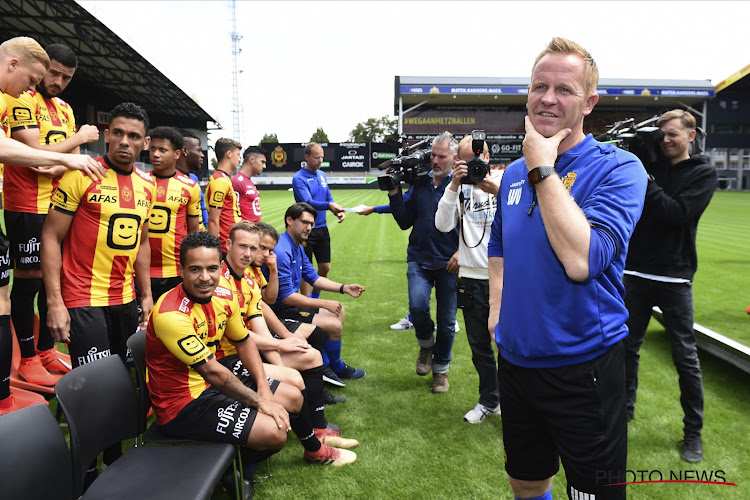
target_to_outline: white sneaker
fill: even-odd
[[[454,330],[456,333],[460,331],[460,328],[457,320],[454,324],[455,326],[454,325]]]
[[[413,324],[408,318],[408,316],[407,316],[403,318],[398,322],[390,326],[390,329],[400,331],[408,330],[412,328],[413,328]]]
[[[488,408],[481,404],[477,404],[474,408],[465,414],[464,419],[465,421],[473,424],[477,424],[482,422],[487,416],[494,415],[501,415],[501,410],[499,404],[495,409]]]

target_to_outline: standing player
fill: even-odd
[[[250,178],[254,175],[259,175],[266,167],[267,158],[264,150],[255,146],[251,146],[246,149],[243,154],[243,163],[238,173],[232,177],[232,185],[239,200],[239,206],[242,219],[260,223],[261,217],[260,196],[257,188]]]
[[[183,145],[181,154],[176,163],[176,169],[200,185],[198,176],[195,173],[200,171],[203,165],[204,155],[201,145],[201,141],[195,134],[188,130],[184,129],[177,129],[183,135]],[[208,223],[208,212],[206,207],[204,193],[200,189],[201,223],[204,229]]]
[[[233,225],[241,220],[241,216],[237,199],[231,180],[231,173],[239,167],[241,148],[241,143],[227,138],[219,138],[216,143],[214,149],[218,162],[217,168],[210,178],[205,197],[208,199],[209,215],[207,231],[221,240],[223,257],[226,254],[226,241],[230,230]]]
[[[47,314],[46,295],[41,275],[39,253],[41,231],[47,214],[52,193],[65,169],[61,166],[54,167],[24,168],[6,164],[3,200],[5,221],[10,243],[10,256],[14,270],[14,281],[11,296],[11,315],[19,343],[21,355],[19,375],[28,382],[44,385],[54,385],[56,379],[47,370],[66,372],[71,368],[70,357],[58,351],[46,325]],[[24,93],[18,98],[6,97],[11,137],[33,148],[64,153],[79,153],[79,145],[98,141],[99,130],[91,125],[83,125],[77,134],[73,109],[59,97],[70,82],[76,70],[78,62],[75,53],[65,45],[53,44],[44,49],[50,58],[50,66],[36,90]],[[37,295],[40,321],[38,342],[35,350],[33,329],[35,313],[34,302]]]
[[[295,201],[307,203],[317,211],[317,215],[305,248],[305,253],[312,264],[314,256],[318,266],[317,272],[320,277],[327,277],[330,271],[331,263],[330,237],[326,220],[326,211],[329,210],[335,214],[340,224],[346,218],[342,207],[334,202],[328,186],[325,173],[319,170],[323,162],[324,154],[323,148],[318,144],[311,141],[304,149],[305,165],[293,177],[293,189]],[[320,290],[314,290],[311,295],[312,286],[304,282],[300,291],[303,295],[309,295],[314,298],[319,298]]]
[[[36,41],[27,37],[16,37],[0,44],[0,92],[17,99],[24,90],[31,88],[41,81],[50,63],[48,55]],[[8,254],[8,240],[0,228],[0,416],[39,402],[30,392],[10,388],[10,374],[12,351],[12,344],[10,324],[10,314],[11,308],[8,287],[10,274]],[[6,162],[21,166],[43,165],[48,166],[62,164],[69,168],[84,170],[95,179],[106,170],[92,158],[86,155],[71,155],[31,148],[20,142],[9,139],[10,133],[5,99],[0,97],[0,125],[2,129],[0,136],[0,162]]]
[[[177,173],[175,167],[176,160],[180,157],[183,146],[183,137],[178,131],[171,127],[160,126],[153,129],[150,133],[150,157],[153,168],[153,175],[156,185],[156,196],[152,205],[149,220],[149,240],[151,251],[151,262],[150,271],[152,295],[155,301],[165,292],[182,282],[179,272],[179,249],[182,241],[188,233],[199,231],[200,201],[200,189],[197,183],[181,173]]]
[[[141,151],[147,149],[148,116],[142,108],[132,103],[123,103],[113,108],[105,139],[109,147],[107,155],[96,160],[108,168],[108,176],[97,183],[77,172],[66,172],[53,196],[51,208],[42,231],[42,271],[48,296],[48,325],[55,340],[69,342],[73,367],[114,353],[125,357],[127,339],[140,324],[135,300],[134,277],[138,280],[141,297],[140,327],[144,328],[153,304],[149,277],[150,249],[148,242],[148,217],[155,194],[155,185],[152,177],[133,166]]]

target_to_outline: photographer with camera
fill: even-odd
[[[643,158],[649,177],[643,213],[630,242],[624,279],[626,292],[625,303],[629,313],[627,324],[630,332],[625,342],[627,409],[629,421],[633,418],[638,380],[639,349],[644,340],[651,315],[652,306],[658,305],[663,313],[664,325],[671,342],[672,357],[679,376],[680,398],[684,413],[684,441],[680,458],[689,462],[699,462],[702,458],[703,394],[702,377],[693,327],[694,321],[692,280],[697,268],[696,235],[699,219],[709,203],[718,183],[716,170],[709,165],[705,156],[690,154],[690,147],[696,136],[696,119],[686,111],[675,109],[663,114],[656,123],[665,136],[659,145],[663,157],[650,164]]]
[[[435,218],[436,228],[442,232],[453,231],[456,227],[460,227],[459,246],[458,307],[463,308],[467,339],[472,352],[472,360],[479,376],[479,403],[465,415],[464,420],[470,423],[481,423],[487,416],[500,414],[497,368],[490,337],[486,334],[489,314],[489,282],[487,249],[491,228],[497,208],[497,195],[503,170],[489,170],[489,151],[483,131],[474,131],[459,142],[458,151],[459,160],[454,166],[452,179],[439,202]]]
[[[458,248],[458,228],[444,234],[435,228],[435,215],[438,203],[451,179],[450,173],[457,158],[458,143],[449,132],[443,132],[433,140],[430,155],[430,171],[411,179],[411,186],[406,196],[402,196],[400,183],[388,190],[391,210],[394,218],[403,230],[412,228],[407,249],[407,274],[409,301],[409,308],[420,349],[416,365],[417,375],[424,376],[433,371],[432,393],[443,393],[449,390],[447,375],[450,367],[451,353],[455,333],[454,329],[456,309],[456,267],[454,255]],[[433,286],[436,290],[437,310],[437,333],[430,315],[430,298]]]

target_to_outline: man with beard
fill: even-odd
[[[63,166],[26,168],[10,165],[5,165],[3,202],[6,227],[10,244],[10,256],[14,271],[14,281],[11,293],[11,316],[18,339],[21,355],[18,375],[28,382],[43,385],[54,385],[57,379],[47,371],[67,372],[72,368],[69,355],[59,352],[46,325],[47,316],[46,295],[40,269],[40,238],[53,190],[66,170]],[[6,97],[11,137],[33,148],[63,153],[79,153],[79,146],[98,141],[99,130],[91,125],[82,125],[77,134],[73,109],[59,97],[71,81],[78,65],[77,56],[66,45],[54,44],[45,48],[50,60],[50,66],[41,82],[36,85],[36,90],[23,93],[19,98]],[[35,350],[33,329],[34,323],[34,302],[37,297],[40,321],[38,342]]]
[[[416,373],[422,377],[433,371],[432,393],[446,393],[450,387],[447,377],[450,366],[452,347],[455,335],[456,296],[458,235],[458,227],[444,233],[435,227],[435,216],[439,202],[452,178],[450,174],[458,155],[458,143],[449,131],[434,137],[431,152],[432,170],[430,176],[410,187],[406,195],[402,195],[400,186],[388,192],[393,217],[403,230],[412,228],[407,249],[407,277],[409,300],[409,309],[420,349],[416,363]],[[433,286],[435,290],[437,305],[437,331],[430,315],[430,299]]]
[[[0,90],[4,95],[0,100],[0,162],[6,162],[21,166],[29,167],[42,165],[47,166],[62,164],[69,168],[83,170],[94,179],[99,178],[106,170],[92,158],[87,155],[72,155],[32,148],[18,141],[11,140],[5,98],[18,98],[24,90],[31,89],[42,80],[50,64],[49,57],[42,47],[30,37],[15,37],[0,44]],[[0,416],[33,404],[39,404],[38,394],[10,387],[10,376],[12,356],[12,345],[10,321],[11,304],[8,289],[10,274],[10,268],[8,254],[8,240],[0,227]]]

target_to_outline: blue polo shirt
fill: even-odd
[[[275,309],[283,306],[283,299],[298,291],[303,278],[307,282],[312,285],[319,277],[316,271],[309,261],[304,252],[302,245],[297,245],[288,233],[284,232],[280,236],[278,243],[274,249],[277,259],[277,264],[279,284],[279,288],[277,300],[271,307]]]

